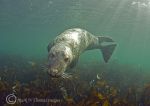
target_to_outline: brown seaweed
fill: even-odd
[[[5,98],[10,94],[14,94],[17,98],[16,104],[10,106],[140,106],[150,106],[150,81],[148,80],[144,81],[145,76],[142,78],[138,71],[135,75],[135,71],[133,74],[130,70],[135,70],[137,69],[121,66],[117,65],[117,66],[110,64],[111,68],[106,68],[105,65],[102,65],[103,68],[100,70],[96,64],[95,71],[89,68],[83,67],[85,68],[78,67],[77,71],[71,79],[54,79],[47,76],[46,72],[42,71],[37,62],[36,65],[32,63],[31,65],[27,63],[27,64],[19,65],[23,63],[16,62],[16,64],[6,66],[7,64],[0,67],[0,106],[9,106]],[[102,74],[101,78],[96,78],[96,74]],[[124,78],[128,76],[128,79]],[[86,69],[86,74],[84,73]],[[127,74],[130,72],[130,75]],[[150,74],[146,74],[146,75],[150,75]],[[119,71],[124,70],[126,71]],[[92,63],[95,64],[97,63]]]

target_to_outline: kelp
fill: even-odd
[[[130,69],[126,68],[125,72],[119,70],[125,70],[125,68],[120,66],[114,69],[113,67],[108,71],[109,68],[106,68],[105,65],[100,69],[95,66],[95,70],[81,68],[77,67],[77,73],[73,74],[72,78],[67,79],[59,78],[50,78],[45,71],[44,71],[39,67],[38,62],[30,61],[24,62],[22,58],[20,63],[18,58],[16,63],[6,62],[6,64],[0,65],[0,102],[0,106],[150,106],[150,83],[148,80],[143,82],[140,74],[131,73]],[[17,97],[17,101],[14,105],[10,105],[6,102],[6,98],[9,94],[13,94]],[[130,80],[134,80],[132,75],[136,76],[134,78],[139,80],[140,84],[138,81],[130,82]],[[10,63],[12,65],[6,65]],[[129,79],[125,79],[126,76]],[[128,77],[128,73],[130,74]]]

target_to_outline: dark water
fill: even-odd
[[[110,36],[119,44],[112,58],[114,60],[125,63],[129,64],[133,64],[140,67],[144,68],[149,67],[150,51],[149,43],[150,39],[149,32],[150,24],[150,4],[148,0],[136,1],[138,0],[114,0],[94,0],[90,1],[84,0],[42,0],[44,1],[38,0],[0,0],[0,52],[7,54],[15,54],[25,56],[46,57],[47,53],[46,47],[49,42],[59,34],[65,30],[69,28],[78,27],[83,28],[87,30],[95,35],[99,35]],[[102,61],[100,53],[95,50],[90,53],[84,54],[85,61],[87,57],[91,58],[96,61]],[[99,57],[99,59],[94,57]]]
[[[80,80],[84,80],[88,83],[95,77],[98,72],[103,73],[103,78],[110,83],[110,85],[119,87],[118,92],[120,88],[122,94],[126,93],[126,88],[130,88],[130,85],[140,85],[144,86],[144,84],[150,81],[149,71],[150,67],[150,4],[150,0],[0,0],[0,79],[5,80],[13,85],[13,81],[18,80],[27,83],[37,78],[37,75],[46,76],[41,73],[41,66],[46,63],[47,53],[47,47],[48,43],[52,41],[55,37],[67,29],[77,27],[85,29],[90,32],[96,36],[102,35],[105,36],[109,36],[113,38],[117,44],[117,47],[114,52],[108,64],[104,63],[100,50],[94,50],[86,52],[80,56],[79,62],[76,68],[83,71],[80,72],[81,78]],[[37,88],[37,92],[39,92],[41,84]],[[44,81],[43,77],[38,78]],[[46,89],[47,85],[42,85],[46,87],[42,89]],[[84,90],[88,87],[85,85]],[[142,106],[149,106],[147,105],[139,105]],[[31,86],[27,86],[32,88],[32,83]],[[86,70],[86,75],[84,76]],[[40,84],[42,83],[36,82]]]

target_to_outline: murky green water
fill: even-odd
[[[95,35],[99,35],[110,36],[116,41],[118,45],[110,61],[116,61],[121,64],[129,64],[138,67],[146,68],[150,68],[149,64],[150,56],[150,1],[148,0],[87,0],[0,0],[0,54],[15,54],[27,57],[46,58],[47,54],[46,48],[48,43],[54,39],[58,34],[69,28],[78,27],[83,28],[87,30]],[[93,61],[98,62],[103,62],[101,54],[98,50],[94,50],[85,53],[81,56],[80,61],[91,62]]]

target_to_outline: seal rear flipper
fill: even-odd
[[[99,43],[106,42],[114,42],[114,40],[112,38],[104,36],[98,36]]]
[[[109,62],[108,61],[110,58],[117,44],[112,44],[110,45],[102,46],[101,49],[103,57],[105,62]]]

